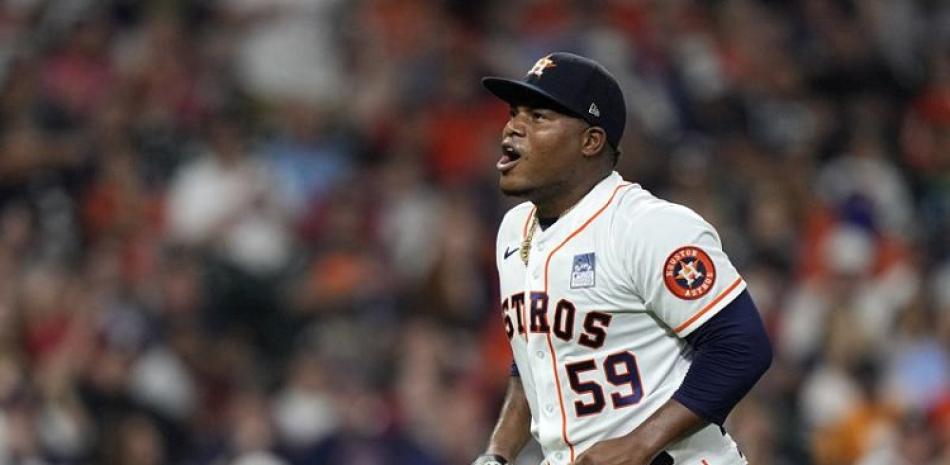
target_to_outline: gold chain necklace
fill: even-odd
[[[536,212],[532,215],[531,224],[527,233],[521,245],[520,252],[520,258],[527,267],[534,234],[539,226],[539,221]],[[579,201],[563,212],[558,218],[559,219],[565,216],[579,203]]]
[[[538,226],[538,219],[536,214],[532,214],[531,225],[521,245],[520,254],[520,258],[527,267],[529,257],[532,240],[536,230]]]

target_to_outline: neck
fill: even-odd
[[[539,218],[558,218],[563,215],[576,204],[599,183],[611,173],[608,172],[596,177],[590,177],[587,181],[574,184],[560,189],[553,195],[547,198],[532,200],[536,207],[536,216]]]

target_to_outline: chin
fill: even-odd
[[[502,188],[501,190],[506,196],[522,198],[530,198],[530,194],[534,191],[531,189],[508,189]]]
[[[517,197],[528,197],[535,189],[520,182],[517,182],[511,179],[506,180],[503,176],[498,184],[502,193],[508,196]]]

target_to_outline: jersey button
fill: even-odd
[[[536,279],[538,279],[540,276],[540,268],[541,267],[537,268],[533,271],[532,276]]]
[[[540,350],[536,352],[536,354],[537,358],[542,359],[546,356],[545,355],[544,351]]]
[[[553,404],[549,404],[545,406],[545,410],[549,415],[554,413],[554,406]]]
[[[555,454],[555,458],[558,460],[562,460],[563,458],[563,453],[561,452],[559,452]]]

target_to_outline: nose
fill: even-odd
[[[524,137],[525,133],[525,126],[517,114],[510,116],[504,128],[503,132],[503,136],[507,138],[513,136]]]

